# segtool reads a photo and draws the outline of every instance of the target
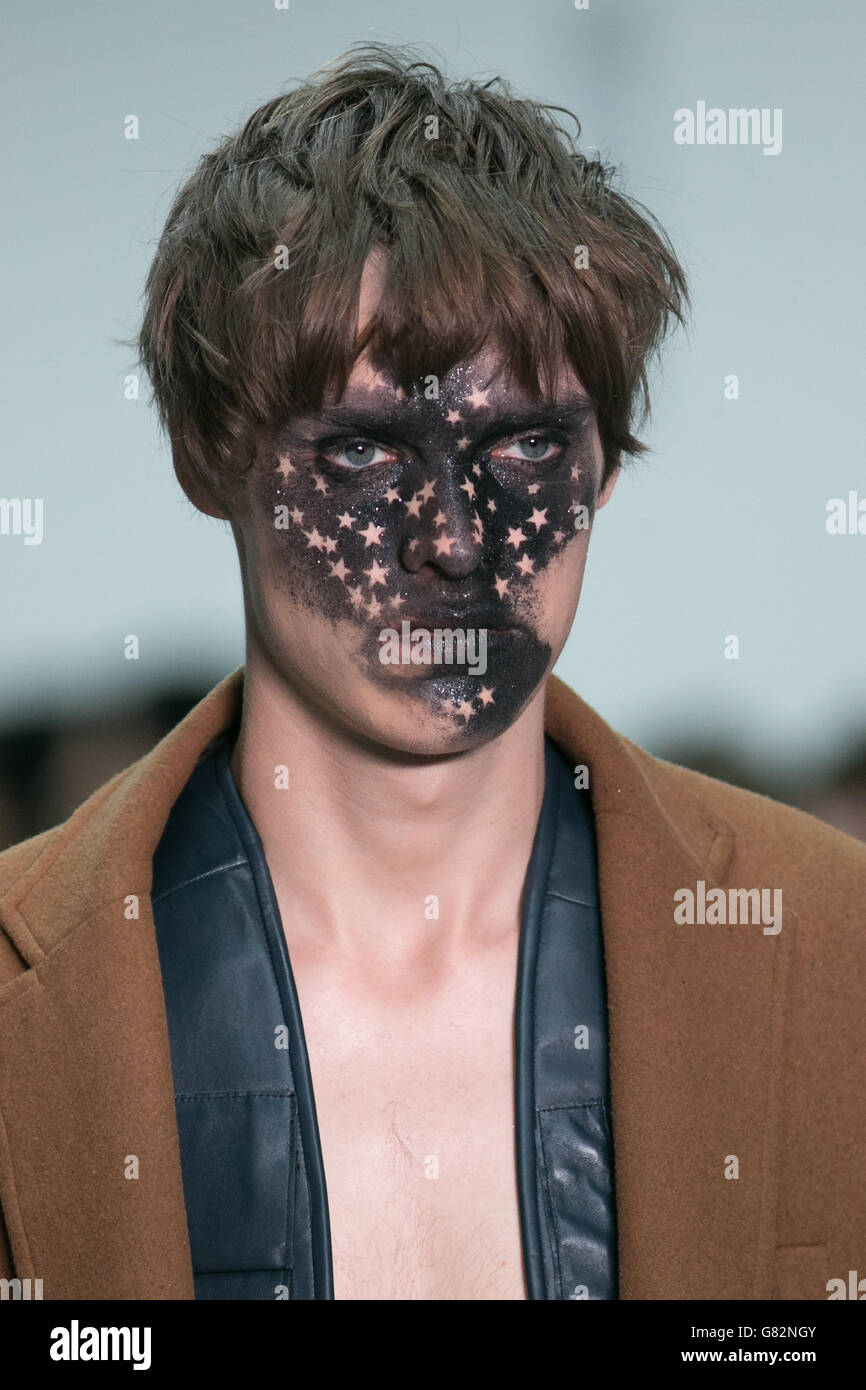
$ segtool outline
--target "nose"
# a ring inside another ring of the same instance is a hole
[[[400,542],[400,561],[411,574],[432,577],[436,574],[451,579],[465,578],[477,569],[483,558],[483,525],[477,508],[479,479],[461,468],[450,468],[433,478],[427,478],[408,504]]]

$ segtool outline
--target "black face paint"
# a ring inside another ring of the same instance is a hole
[[[277,433],[265,491],[283,549],[285,585],[293,598],[333,621],[352,621],[362,635],[358,659],[365,675],[385,688],[408,693],[452,720],[457,732],[497,733],[510,725],[543,678],[552,650],[538,635],[538,598],[532,582],[578,533],[591,525],[596,503],[592,405],[579,395],[541,407],[513,394],[478,389],[476,372],[459,365],[444,378],[438,399],[379,390],[354,391],[315,419],[295,418]],[[419,630],[486,631],[486,672],[472,674],[468,663],[383,665],[381,633],[389,628],[404,639]]]

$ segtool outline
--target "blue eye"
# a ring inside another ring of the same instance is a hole
[[[367,440],[356,440],[335,447],[331,453],[325,453],[325,457],[331,459],[340,466],[356,469],[371,467],[396,459],[397,455]]]
[[[561,450],[561,446],[547,435],[537,433],[527,435],[506,445],[499,446],[491,451],[491,457],[498,459],[511,459],[522,462],[531,462],[548,461],[557,456],[557,452]],[[523,454],[511,452],[519,448],[529,451]]]

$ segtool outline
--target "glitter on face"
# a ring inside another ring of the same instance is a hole
[[[318,417],[292,417],[277,434],[265,481],[265,502],[274,517],[281,580],[294,598],[335,623],[350,620],[362,636],[357,656],[365,675],[379,685],[409,693],[462,728],[494,733],[510,725],[545,675],[552,652],[539,633],[538,577],[591,522],[596,502],[596,465],[593,453],[594,413],[582,393],[571,389],[554,403],[539,404],[507,387],[484,383],[475,364],[461,363],[443,378],[438,399],[396,391],[381,372],[365,388],[351,388],[337,406],[326,406]],[[414,628],[485,629],[489,664],[483,676],[469,674],[464,664],[394,668],[379,662],[380,632],[405,620]]]

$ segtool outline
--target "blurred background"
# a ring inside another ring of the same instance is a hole
[[[797,805],[866,840],[866,644],[860,616],[866,572],[866,533],[828,534],[828,503],[866,501],[866,470],[859,430],[864,354],[862,59],[866,16],[861,0],[592,0],[582,9],[571,0],[327,0],[145,0],[47,1],[7,12],[1,95],[8,202],[0,238],[6,328],[2,342],[3,436],[0,499],[43,499],[42,543],[27,545],[7,507],[0,542],[0,847],[55,824],[112,774],[148,750],[219,678],[243,662],[243,619],[237,562],[228,525],[198,515],[181,493],[134,357],[117,341],[136,332],[142,284],[175,189],[204,153],[259,105],[361,39],[418,44],[453,77],[505,75],[519,94],[562,104],[580,117],[584,150],[598,151],[621,167],[621,186],[662,220],[689,275],[694,304],[690,329],[672,339],[654,385],[654,415],[641,434],[653,451],[626,474],[596,524],[578,619],[557,670],[607,721],[652,752]],[[675,143],[675,111],[697,106],[781,110],[781,147]],[[127,636],[139,638],[139,660],[124,658]],[[124,138],[127,116],[138,117],[139,139]]]

